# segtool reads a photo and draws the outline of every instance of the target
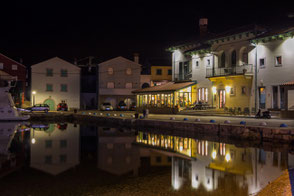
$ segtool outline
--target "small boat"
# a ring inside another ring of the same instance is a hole
[[[11,89],[12,79],[8,81],[5,81],[1,80],[0,83],[0,121],[22,121],[27,120],[31,117],[28,115],[22,115],[21,112],[19,112],[15,106],[15,105],[10,93],[9,92],[10,87]]]

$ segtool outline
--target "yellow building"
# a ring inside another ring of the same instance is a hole
[[[172,67],[170,66],[151,66],[151,76],[152,86],[155,86],[164,84],[172,80]]]

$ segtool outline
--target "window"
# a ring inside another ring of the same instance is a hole
[[[52,164],[52,156],[50,155],[46,155],[45,158],[45,164]]]
[[[109,67],[108,70],[108,75],[113,75],[114,71],[113,73],[113,68]]]
[[[60,148],[66,148],[67,146],[67,140],[60,140]]]
[[[45,148],[52,148],[52,140],[45,140]]]
[[[242,85],[241,90],[242,95],[246,95],[246,88],[247,87],[243,86]]]
[[[132,89],[132,83],[126,83],[125,87],[128,89]]]
[[[53,69],[48,69],[47,67],[46,72],[46,76],[48,77],[52,77],[53,75]]]
[[[236,67],[236,61],[237,63],[236,54],[236,50],[233,50],[231,54],[231,65],[232,67]]]
[[[236,88],[232,87],[230,89],[230,95],[235,95],[235,89]]]
[[[210,67],[211,63],[211,60],[209,59],[207,59],[207,67]]]
[[[12,66],[12,70],[17,70],[18,69],[17,65],[13,64]]]
[[[156,162],[159,163],[161,162],[161,157],[159,156],[156,157]]]
[[[246,50],[242,53],[242,60],[243,64],[248,64],[248,54]]]
[[[4,67],[3,63],[0,63],[0,69],[3,70],[4,68]]]
[[[60,163],[66,163],[67,159],[67,156],[64,154],[63,154],[59,156],[59,159]]]
[[[68,75],[68,73],[66,69],[61,69],[61,77],[67,77]]]
[[[61,92],[67,92],[67,85],[65,84],[61,84]]]
[[[131,68],[127,68],[126,70],[126,74],[129,75],[133,74],[132,73],[132,69]]]
[[[156,75],[162,75],[162,70],[160,69],[156,69]]]
[[[53,91],[53,85],[51,84],[46,84],[46,91]]]
[[[225,66],[226,59],[224,58],[226,58],[225,53],[224,51],[221,56],[220,67],[220,68],[224,68]]]
[[[172,75],[172,70],[170,68],[168,71],[168,75]]]
[[[265,67],[265,58],[261,58],[260,60],[259,58],[259,63],[260,69],[264,69]]]
[[[114,88],[114,82],[108,82],[107,84],[107,88]]]
[[[198,88],[198,103],[199,101],[204,102],[208,102],[208,88]]]
[[[275,59],[275,66],[282,66],[282,56],[276,56]]]
[[[199,61],[197,59],[196,64],[196,68],[200,67],[199,66]]]

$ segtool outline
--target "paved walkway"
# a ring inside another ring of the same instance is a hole
[[[284,123],[288,125],[288,127],[294,128],[294,120],[286,119],[273,118],[271,119],[256,119],[253,117],[231,116],[198,116],[171,114],[149,114],[148,118],[151,119],[168,120],[172,117],[173,117],[178,121],[183,121],[185,117],[186,118],[190,121],[194,121],[199,118],[201,122],[209,123],[210,120],[215,120],[217,124],[218,123],[224,123],[224,121],[228,120],[233,124],[240,124],[241,121],[246,121],[247,126],[248,125],[259,126],[261,122],[262,124],[264,121],[267,125],[266,126],[274,127],[278,127],[281,125],[280,124]],[[133,114],[134,116],[135,111],[102,111],[92,110],[90,111],[80,111],[79,113],[85,112],[85,114],[89,114],[89,113],[93,114],[94,112],[98,114],[99,116],[101,112],[104,117],[109,112],[110,116],[114,116],[115,113],[118,118],[120,114],[124,114],[124,117],[131,118]]]

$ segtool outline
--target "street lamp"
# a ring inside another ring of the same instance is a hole
[[[33,105],[35,105],[35,99],[36,91],[32,91],[33,99]]]

